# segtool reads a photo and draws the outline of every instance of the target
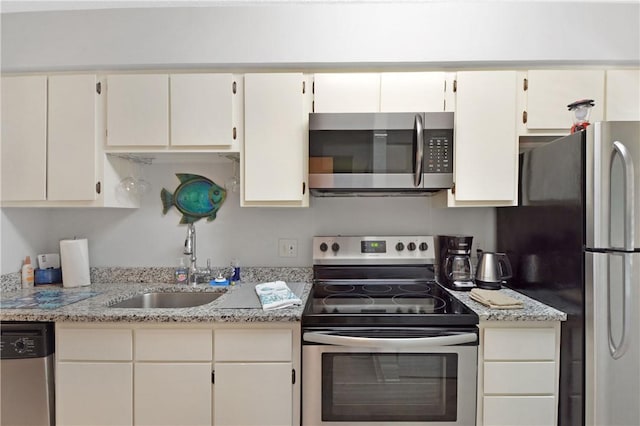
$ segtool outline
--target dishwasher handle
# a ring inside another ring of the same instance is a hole
[[[444,336],[409,338],[375,338],[344,336],[333,334],[330,332],[305,332],[303,335],[303,341],[307,342],[350,347],[388,349],[399,349],[420,348],[439,347],[470,343],[475,343],[479,340],[477,334],[473,333],[467,333],[455,334]]]

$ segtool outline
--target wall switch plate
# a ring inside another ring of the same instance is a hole
[[[297,257],[297,239],[278,239],[279,255],[281,257]]]

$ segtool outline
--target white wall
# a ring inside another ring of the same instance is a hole
[[[442,209],[430,207],[430,199],[418,197],[382,198],[312,198],[310,209],[262,208],[239,208],[239,193],[229,193],[216,219],[210,223],[203,220],[196,222],[198,263],[205,266],[207,258],[211,258],[214,265],[227,265],[234,257],[247,266],[311,266],[311,238],[315,235],[340,234],[418,234],[459,233],[473,235],[483,248],[493,249],[495,229],[495,209],[484,208],[466,209]],[[186,230],[185,225],[179,225],[180,215],[174,208],[164,217],[159,194],[163,187],[172,192],[180,184],[174,173],[191,173],[202,174],[222,185],[231,175],[231,164],[160,164],[143,167],[145,176],[153,185],[152,193],[142,199],[142,208],[135,210],[109,209],[2,209],[2,273],[17,272],[23,256],[47,252],[59,252],[58,240],[75,236],[88,238],[91,266],[172,266],[182,251]],[[297,258],[279,258],[277,250],[278,237],[298,239],[299,251]]]
[[[112,70],[168,67],[173,68],[243,69],[296,67],[300,69],[381,67],[399,69],[456,67],[537,66],[571,64],[640,64],[639,2],[455,1],[432,1],[428,2],[302,4],[284,3],[238,6],[15,13],[1,14],[1,65],[3,72],[74,70]],[[239,209],[238,194],[231,194],[214,223],[197,223],[199,259],[212,258],[214,264],[223,265],[236,256],[245,266],[310,265],[310,236],[322,234],[369,234],[462,233],[474,235],[484,249],[494,247],[494,209],[435,209],[426,198],[313,199],[310,209]],[[146,170],[155,188],[140,210],[0,209],[1,255],[0,273],[16,272],[24,255],[57,250],[57,240],[75,235],[89,238],[92,266],[155,266],[171,264],[181,250],[185,231],[175,211],[162,218],[159,195],[161,185],[171,190],[177,186],[176,171],[189,171],[224,180],[225,167],[152,165]],[[299,239],[299,256],[293,259],[278,258],[276,250],[278,237]]]
[[[2,14],[2,69],[6,71],[102,69],[125,69],[133,67],[173,67],[227,66],[231,67],[316,66],[328,67],[365,64],[387,66],[425,65],[434,67],[520,64],[538,62],[547,64],[578,63],[638,63],[640,59],[640,3],[601,1],[575,2],[526,1],[452,1],[355,3],[334,1],[330,4],[293,2],[212,7],[123,9]]]

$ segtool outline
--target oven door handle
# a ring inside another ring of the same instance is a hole
[[[343,336],[332,334],[329,332],[305,332],[302,339],[306,342],[325,344],[337,346],[343,346],[363,348],[396,349],[438,347],[469,343],[476,343],[478,339],[477,334],[473,333],[464,333],[445,336],[426,337],[418,338],[374,338]]]

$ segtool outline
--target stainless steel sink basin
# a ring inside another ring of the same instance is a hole
[[[199,306],[212,302],[224,294],[216,292],[151,292],[140,294],[108,306],[114,308],[183,308]]]

